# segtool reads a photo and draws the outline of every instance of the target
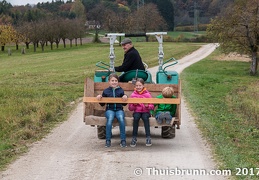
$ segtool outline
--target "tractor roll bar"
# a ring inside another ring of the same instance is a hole
[[[111,33],[105,34],[105,38],[106,37],[110,39],[110,55],[109,53],[110,61],[110,69],[108,69],[112,72],[115,72],[114,67],[115,55],[114,50],[114,46],[113,46],[115,41],[117,37],[117,36],[132,37],[141,37],[149,35],[155,35],[157,40],[159,43],[158,52],[159,70],[162,70],[164,54],[163,51],[163,45],[162,47],[163,39],[163,35],[165,35],[168,33],[166,32],[150,32],[146,33],[138,33],[134,34],[116,33]]]
[[[146,33],[139,33],[135,34],[125,34],[125,37],[145,37],[146,35]]]
[[[149,32],[145,33],[139,33],[133,34],[119,33],[109,33],[105,34],[105,37],[118,36],[133,37],[137,37],[151,35],[165,35],[168,33],[166,32]]]

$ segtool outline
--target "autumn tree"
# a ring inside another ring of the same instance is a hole
[[[40,28],[41,24],[40,23],[33,21],[29,23],[28,23],[26,27],[27,27],[26,31],[28,32],[27,36],[29,36],[26,38],[30,39],[30,40],[33,44],[34,52],[36,52],[38,44],[40,40],[40,35],[39,37],[40,33],[39,30],[41,27]]]
[[[137,11],[133,13],[133,18],[135,22],[134,24],[135,31],[140,31],[145,33],[149,31],[165,30],[167,27],[165,22],[163,18],[160,14],[158,10],[156,5],[152,3],[148,3],[150,4],[146,4],[138,9]]]
[[[85,31],[84,22],[83,23],[81,19],[77,19],[73,20],[74,24],[73,24],[75,29],[74,33],[73,31],[75,42],[76,47],[78,44],[77,40],[79,39],[80,41],[80,45],[82,45],[82,39],[85,35]]]
[[[87,13],[87,15],[88,19],[95,23],[94,26],[95,32],[95,36],[93,40],[93,42],[102,42],[99,39],[99,31],[101,28],[103,29],[108,27],[109,17],[114,17],[117,15],[114,12],[109,9],[105,8],[104,4],[101,3],[97,5]]]
[[[63,47],[66,48],[66,39],[68,36],[69,30],[70,29],[66,27],[69,27],[70,23],[71,20],[67,19],[63,20],[65,21],[61,21],[59,28],[60,28],[60,33],[59,35],[61,40],[62,38],[63,43]]]
[[[85,7],[84,6],[81,0],[75,0],[72,4],[72,6],[70,10],[70,11],[76,15],[76,18],[85,19],[86,19]]]
[[[222,50],[226,53],[233,52],[237,52],[241,54],[245,54],[250,55],[251,59],[250,74],[255,75],[257,74],[258,60],[259,33],[259,0],[238,0],[231,6],[229,6],[223,14],[213,19],[210,25],[207,30],[208,36],[212,38],[215,42],[219,42]]]
[[[73,43],[72,44],[73,40],[74,39],[75,39],[77,35],[76,35],[78,28],[77,30],[78,24],[79,21],[74,20],[70,20],[68,21],[67,22],[67,27],[66,25],[67,31],[67,37],[65,38],[69,39],[70,43],[70,47],[72,47]]]
[[[56,34],[58,34],[57,31],[58,33],[59,29],[55,27],[58,25],[58,21],[57,23],[56,19],[47,19],[45,22],[46,26],[47,24],[48,29],[45,30],[49,33],[46,34],[47,41],[50,43],[51,49],[52,51],[53,49],[53,43],[55,42]]]
[[[10,25],[0,25],[0,40],[1,50],[4,51],[5,49],[5,45],[9,43],[14,42],[15,38],[14,40],[16,32],[12,25],[8,24]]]
[[[39,21],[37,24],[37,35],[39,39],[39,42],[41,46],[42,51],[43,53],[45,45],[48,41],[48,39],[50,32],[48,24],[49,24],[48,21],[49,20],[41,20],[43,21]]]
[[[59,17],[58,17],[54,19],[52,23],[56,24],[55,25],[55,28],[53,30],[53,35],[54,41],[56,45],[56,48],[59,48],[59,45],[61,38],[62,25],[65,20]]]
[[[166,24],[168,28],[168,29],[173,30],[174,28],[174,9],[175,9],[173,5],[174,4],[174,0],[148,0],[144,2],[149,2],[149,1],[154,4],[156,5],[157,9],[157,10],[162,18],[163,20],[164,18],[164,23],[166,23]]]
[[[21,24],[20,23],[17,27],[16,25],[16,30],[22,37],[21,42],[24,42],[26,46],[26,49],[29,49],[29,45],[31,42],[30,38],[29,40],[30,33],[29,28],[30,30],[31,24],[30,22],[25,22]]]
[[[25,40],[25,36],[24,36],[20,33],[18,31],[14,30],[13,33],[13,38],[12,42],[15,42],[16,48],[17,51],[19,48],[19,43],[24,41]]]
[[[105,19],[104,25],[107,30],[113,32],[120,32],[118,33],[126,32],[124,33],[130,32],[133,26],[130,14],[131,14],[131,12],[129,8],[126,6],[122,5],[118,7],[117,8],[115,13],[112,8],[105,12],[105,16],[104,21]]]
[[[110,12],[105,15],[107,16],[105,16],[102,28],[103,28],[109,31],[114,31],[114,23],[115,25],[114,17],[116,20],[116,13],[111,10],[109,10]]]

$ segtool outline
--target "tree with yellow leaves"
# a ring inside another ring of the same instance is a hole
[[[15,41],[16,35],[15,37],[16,32],[12,25],[0,25],[0,40],[1,50],[4,51],[5,49],[5,45],[9,43],[11,43]]]

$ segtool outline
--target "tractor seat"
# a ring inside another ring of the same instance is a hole
[[[146,71],[142,70],[133,70],[125,72],[120,75],[120,82],[126,82],[131,81],[136,78],[141,78],[145,81],[146,81],[148,77],[148,73]]]

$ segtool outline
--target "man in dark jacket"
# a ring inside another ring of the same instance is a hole
[[[138,51],[135,49],[132,43],[131,39],[127,38],[125,38],[121,43],[122,47],[124,50],[124,59],[122,65],[120,66],[115,67],[115,71],[118,72],[126,72],[132,70],[137,70],[137,69],[141,70],[145,70],[145,68],[141,58]]]

